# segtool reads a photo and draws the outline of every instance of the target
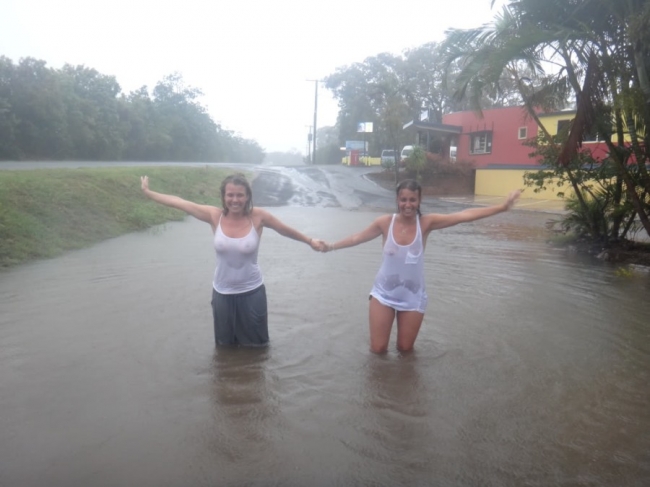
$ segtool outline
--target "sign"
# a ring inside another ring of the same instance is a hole
[[[363,151],[365,147],[365,145],[364,141],[346,141],[345,144],[345,150],[347,151],[358,150]]]
[[[362,122],[357,124],[357,132],[359,133],[363,132],[364,133],[372,133],[373,131],[373,123],[371,122]]]

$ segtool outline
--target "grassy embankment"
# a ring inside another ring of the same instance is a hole
[[[222,179],[232,171],[208,168],[117,167],[110,168],[54,169],[0,171],[0,269],[37,259],[54,257],[70,250],[86,247],[100,241],[169,221],[184,219],[185,213],[156,204],[144,197],[140,189],[140,175],[149,175],[151,190],[174,194],[199,203],[220,205],[219,187]]]

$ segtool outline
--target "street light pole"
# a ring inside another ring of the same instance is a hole
[[[315,84],[315,95],[314,110],[313,133],[313,149],[312,164],[316,164],[316,157],[317,135],[317,118],[318,96],[318,86],[319,80],[312,80],[306,81],[313,81]]]

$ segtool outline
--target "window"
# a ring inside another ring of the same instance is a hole
[[[565,138],[569,135],[571,127],[573,120],[559,120],[557,123],[557,136]],[[586,142],[597,142],[600,140],[596,129],[592,128],[591,132],[584,132],[582,141]]]
[[[527,127],[520,127],[518,130],[518,139],[526,139],[527,137]]]
[[[569,131],[572,120],[558,120],[557,125],[557,135],[561,135],[565,137],[568,136]]]
[[[486,154],[491,153],[492,143],[492,131],[487,131],[485,132],[479,132],[471,134],[470,147],[470,154]]]
[[[600,139],[596,128],[594,127],[593,127],[590,132],[585,132],[583,136],[583,142],[598,142]]]

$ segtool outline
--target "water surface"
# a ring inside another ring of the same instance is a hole
[[[324,255],[265,229],[259,256],[269,296],[271,346],[266,350],[214,350],[209,288],[215,263],[209,226],[192,219],[117,238],[86,249],[0,273],[0,485],[187,486],[421,485],[644,486],[650,482],[650,277],[645,273],[621,277],[615,268],[552,249],[544,244],[544,215],[517,211],[433,233],[428,242],[425,267],[429,306],[414,353],[403,355],[394,350],[394,334],[389,353],[379,357],[368,352],[367,297],[380,262],[380,240]],[[280,219],[310,235],[333,240],[360,229],[393,206],[392,196],[337,171],[309,177],[310,170],[295,174],[296,186],[268,208]],[[447,212],[458,208],[430,199],[425,209]]]

